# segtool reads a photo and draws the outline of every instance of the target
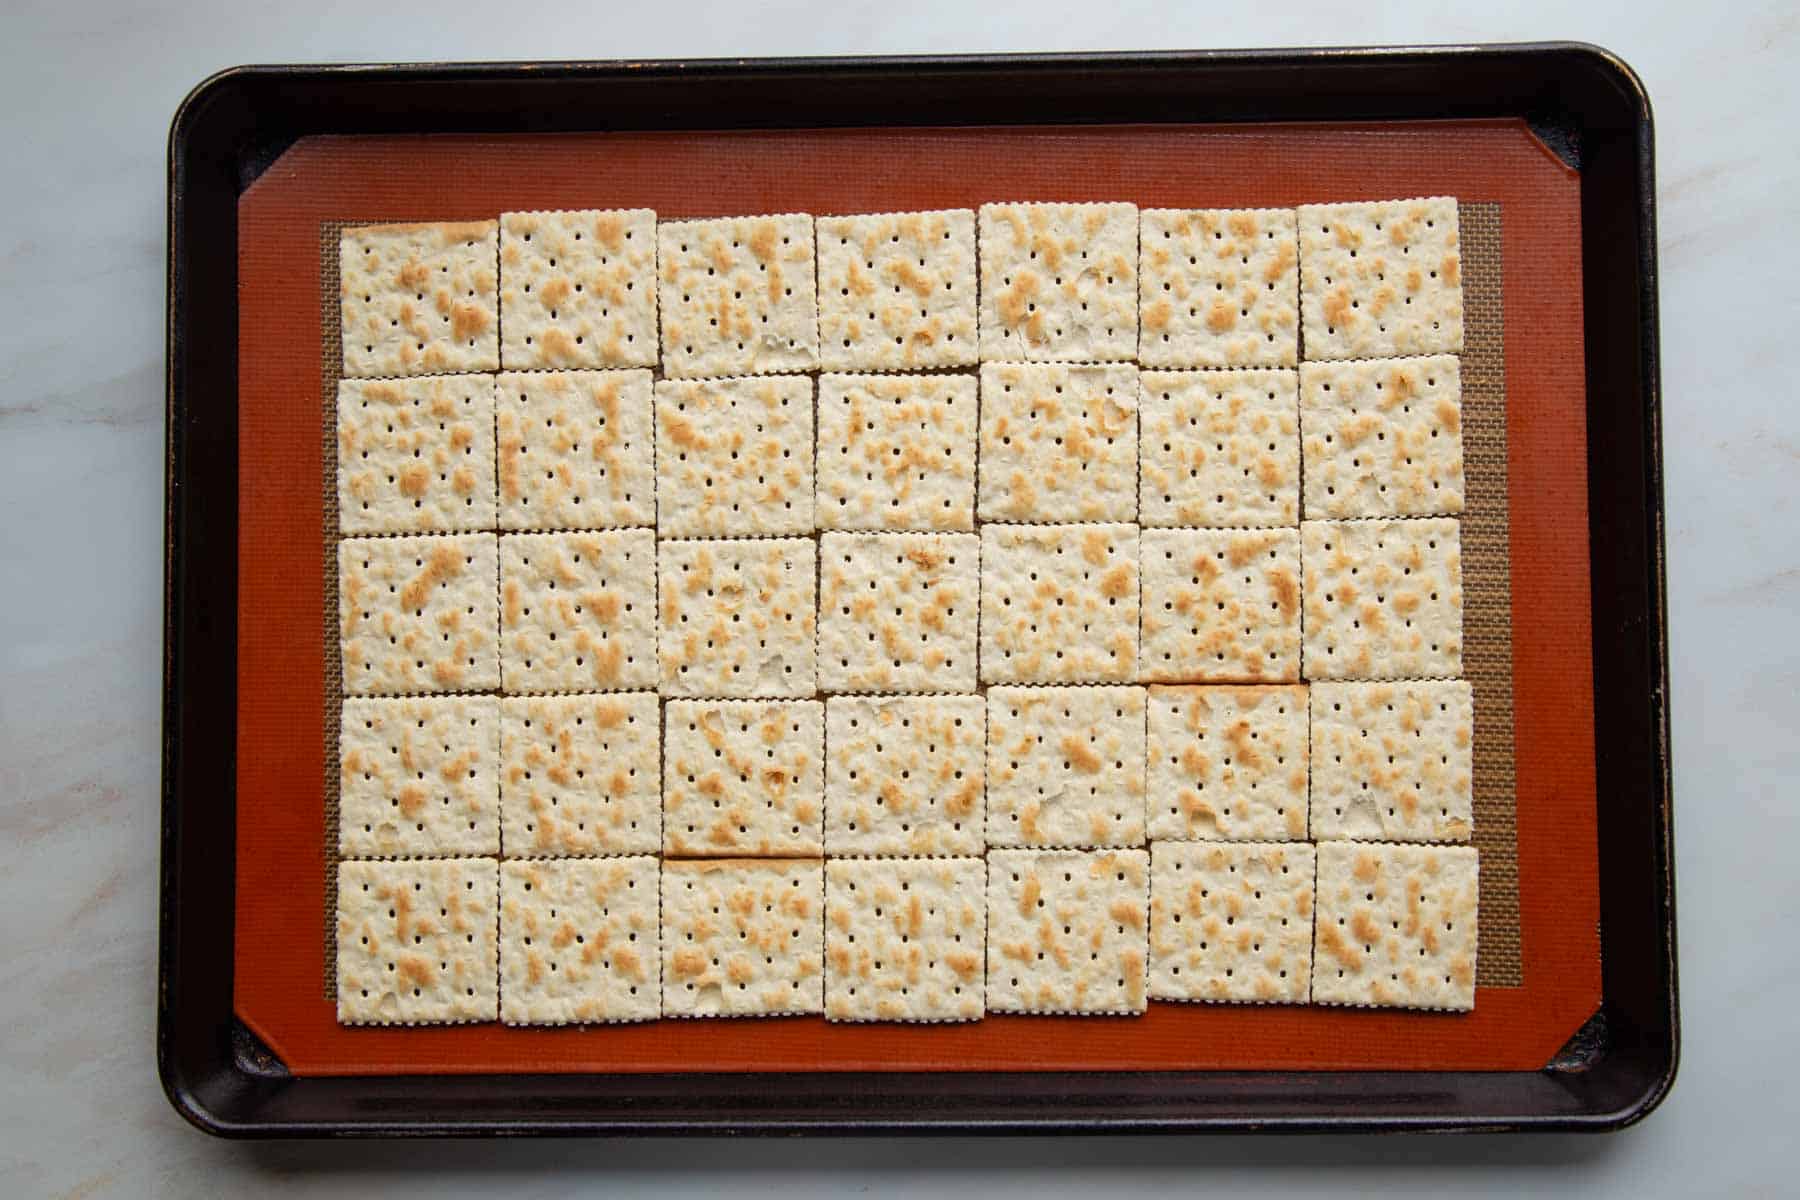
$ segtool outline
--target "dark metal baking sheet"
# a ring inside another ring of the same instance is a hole
[[[1544,45],[1076,56],[250,68],[228,70],[200,84],[178,110],[170,134],[162,874],[157,1053],[163,1086],[178,1112],[209,1132],[239,1136],[669,1133],[1617,1129],[1656,1106],[1673,1080],[1678,1050],[1669,763],[1652,131],[1648,99],[1628,66],[1593,46]],[[236,328],[237,195],[298,138],[316,134],[987,124],[1412,120],[1519,116],[1581,174],[1587,406],[1593,625],[1604,1003],[1600,1015],[1541,1072],[1048,1073],[294,1078],[232,1017],[233,775],[237,466],[235,345],[200,331]]]

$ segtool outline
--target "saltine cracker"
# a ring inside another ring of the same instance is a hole
[[[1149,884],[1149,854],[1141,849],[1124,850],[993,850],[988,854],[987,1009],[991,1012],[1096,1014],[1141,1014],[1146,1009]]]
[[[491,533],[346,539],[338,544],[341,655],[344,691],[348,694],[409,694],[491,690],[500,686],[495,583],[498,566],[497,538]]]
[[[663,848],[665,855],[689,857],[748,856],[815,856],[823,853],[824,749],[824,706],[819,700],[784,701],[714,700],[671,700],[666,704],[664,737]]]
[[[1296,216],[1292,209],[1250,210],[1190,210],[1148,209],[1141,212],[1140,363],[1156,367],[1215,367],[1294,366],[1297,357],[1298,295]]]
[[[506,370],[651,367],[657,363],[656,282],[656,213],[647,209],[503,213],[500,219],[501,303],[501,361]]]
[[[979,854],[983,848],[986,702],[979,695],[933,695],[925,696],[831,696],[826,702],[825,849],[831,856]]]
[[[486,375],[455,375],[406,379],[340,380],[337,396],[338,466],[338,523],[344,534],[447,532],[491,529],[495,520],[494,422],[494,381]]]
[[[582,856],[656,853],[661,844],[660,712],[654,692],[589,695],[506,697],[500,701],[500,815],[505,854],[510,858]]]
[[[766,538],[762,539],[664,540],[658,544],[659,634],[662,694],[677,696],[729,696],[810,697],[816,692],[816,542],[805,538]]]
[[[607,531],[504,535],[500,538],[501,672],[504,691],[517,693],[633,690],[655,686],[659,675],[655,650],[656,547],[655,534],[646,528]]]
[[[1050,683],[1123,682],[1136,678],[1138,662],[1138,527],[1131,523],[1076,525],[984,525],[981,530],[980,676],[983,683]]]
[[[826,370],[916,370],[967,365],[978,361],[975,217],[970,209],[817,218],[820,362]]]
[[[763,1016],[823,1013],[823,863],[816,859],[729,859],[709,861],[665,861],[662,868],[663,1012],[664,1017]]]
[[[1467,846],[1428,846],[1326,841],[1318,844],[1315,950],[1312,995],[1315,1003],[1466,1011],[1473,1007],[1478,936],[1479,852]]]
[[[834,859],[826,863],[826,1017],[833,1021],[945,1022],[978,1020],[982,1016],[986,918],[984,900],[985,866],[981,858],[929,858],[921,859]]]
[[[972,375],[867,375],[826,374],[819,377],[816,517],[821,529],[967,531],[974,529],[977,383]]]
[[[987,841],[990,846],[1070,847],[1135,846],[1144,841],[1146,768],[1145,690],[1128,686],[1046,687],[995,686],[988,690]]]
[[[486,221],[384,225],[346,228],[340,236],[339,249],[343,374],[348,377],[390,377],[498,370],[498,222]]]
[[[497,979],[497,861],[491,857],[398,861],[343,861],[337,867],[337,1019],[344,1024],[400,1025],[494,1021],[498,1014]]]
[[[1314,846],[1304,843],[1154,842],[1151,849],[1150,997],[1155,1000],[1302,1003],[1309,997],[1313,946]]]
[[[1137,209],[1129,203],[1022,203],[984,205],[979,209],[980,345],[982,361],[1129,361],[1138,347]]]
[[[499,705],[495,696],[453,696],[398,698],[345,698],[341,712],[338,853],[347,857],[433,857],[498,854],[501,850],[497,761],[500,727]]]
[[[1141,653],[1143,678],[1163,682],[1288,682],[1300,678],[1301,642],[1300,538],[1294,528],[1241,530],[1145,529],[1142,535],[1143,599]]]
[[[507,531],[587,529],[654,525],[656,518],[656,484],[652,430],[652,376],[648,370],[608,370],[500,374],[495,387],[500,527]]]

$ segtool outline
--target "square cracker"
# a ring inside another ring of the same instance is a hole
[[[492,690],[500,685],[497,639],[498,616],[495,590],[498,562],[497,538],[491,533],[442,536],[348,538],[338,544],[341,655],[344,689],[347,694],[405,694]]]
[[[1301,678],[1300,539],[1294,528],[1256,530],[1145,529],[1142,539],[1143,577],[1142,678],[1166,682],[1235,682],[1290,681]]]
[[[1460,352],[1463,347],[1463,309],[1458,240],[1458,205],[1453,197],[1303,206],[1299,211],[1301,251],[1301,306],[1305,357],[1316,361]]]
[[[1222,371],[1144,372],[1141,376],[1139,503],[1140,520],[1147,526],[1245,527],[1295,525],[1298,519],[1301,470],[1296,372],[1290,370],[1245,369]]]
[[[947,1022],[979,1020],[983,1013],[985,919],[985,865],[979,857],[917,859],[833,860],[826,863],[825,940],[826,1017],[833,1021]]]
[[[826,370],[914,370],[974,364],[978,359],[975,219],[971,210],[941,211],[826,217],[817,219],[820,360]]]
[[[660,711],[654,693],[611,693],[600,695],[508,697],[500,701],[500,814],[507,857],[554,857],[657,853],[661,845]]]
[[[1140,850],[993,850],[988,854],[987,1009],[992,1012],[1097,1014],[1142,1014],[1146,1008],[1148,874],[1149,854]]]
[[[1141,212],[1140,363],[1158,367],[1209,367],[1294,366],[1297,354],[1298,245],[1294,210],[1151,210]]]
[[[1307,689],[1302,685],[1249,686],[1151,687],[1148,714],[1149,794],[1155,798],[1147,823],[1151,839],[1249,841],[1301,840],[1307,837],[1308,793]]]
[[[663,851],[670,856],[816,856],[823,852],[824,709],[820,701],[671,700],[666,705],[664,741]]]
[[[655,242],[656,214],[648,209],[626,210],[502,213],[500,231],[502,364],[507,370],[643,367],[657,365]]]
[[[659,381],[656,385],[658,528],[663,537],[806,534],[814,531],[813,382],[803,375],[695,381]]]
[[[983,205],[979,211],[980,347],[982,360],[1125,362],[1135,356],[1138,344],[1137,265],[1138,210],[1129,203],[1024,203]]]
[[[558,1025],[656,1020],[660,1009],[659,865],[653,856],[550,861],[506,861],[500,867],[501,934],[500,939],[501,1020],[510,1025]]]
[[[504,535],[500,540],[500,578],[502,609],[502,689],[510,693],[624,690],[654,687],[658,679],[655,637],[655,534],[646,528],[610,531]]]
[[[497,221],[385,225],[344,229],[340,237],[341,339],[345,377],[388,377],[498,370],[499,362],[497,319]]]
[[[1308,519],[1453,514],[1462,512],[1464,482],[1461,435],[1460,361],[1451,354],[1423,358],[1303,364],[1300,370],[1302,427],[1304,432],[1306,511]]]
[[[656,484],[652,435],[652,376],[645,370],[511,373],[497,377],[499,520],[502,530],[515,531],[650,526],[656,521]]]
[[[501,852],[497,763],[500,724],[498,702],[492,695],[408,698],[346,698],[342,707],[340,740],[339,855],[365,858],[493,855]]]
[[[1468,842],[1472,835],[1472,780],[1473,692],[1467,681],[1319,684],[1313,686],[1311,700],[1312,787],[1311,822],[1314,835],[1320,838],[1434,842]]]
[[[730,859],[709,861],[664,861],[662,873],[663,996],[662,1013],[665,1017],[762,1016],[823,1013],[823,863],[816,859]]]
[[[1084,525],[985,525],[981,531],[980,677],[983,683],[1063,683],[1128,681],[1136,677],[1138,658],[1138,527],[1120,523]]]
[[[1305,1003],[1309,995],[1312,964],[1315,849],[1311,844],[1156,842],[1151,847],[1150,997],[1157,1000]]]
[[[831,692],[894,692],[973,691],[976,685],[977,615],[980,540],[974,534],[876,533],[825,533],[821,539],[818,652],[818,687]]]
[[[1474,848],[1325,841],[1317,845],[1316,919],[1312,998],[1315,1003],[1468,1011],[1474,1006],[1478,908],[1478,853]]]
[[[934,855],[979,854],[983,849],[984,748],[986,704],[981,696],[832,696],[826,702],[825,848],[830,855]]]
[[[340,380],[337,398],[339,528],[344,534],[446,532],[492,528],[495,520],[494,441],[494,384],[490,376],[459,375],[397,380]]]
[[[804,213],[661,223],[658,227],[659,296],[664,373],[673,378],[804,371],[817,369],[819,349],[812,218]]]
[[[1450,517],[1400,520],[1308,521],[1302,524],[1305,596],[1305,672],[1308,679],[1373,679],[1453,677],[1461,673],[1462,612],[1459,523]]]
[[[664,540],[658,546],[661,688],[664,695],[806,697],[816,691],[816,643],[815,638],[816,542],[805,538],[718,540]]]
[[[491,858],[452,858],[408,861],[343,861],[337,868],[337,1017],[341,1024],[403,1025],[492,1021],[497,1017],[497,861]]]
[[[817,521],[822,528],[859,529],[973,530],[975,500],[977,384],[969,375],[827,375],[820,376],[818,402]]]
[[[979,514],[983,520],[1029,522],[1135,520],[1137,510],[1138,374],[1131,364],[1089,366],[1056,364],[986,363],[981,370],[981,440],[979,458]]]
[[[1138,687],[995,687],[988,689],[987,799],[987,842],[989,846],[1090,847],[1141,845],[1145,834],[1145,691]]]

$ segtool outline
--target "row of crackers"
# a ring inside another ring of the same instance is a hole
[[[1185,367],[1291,366],[1299,361],[1460,352],[1462,299],[1456,201],[1443,197],[1263,210],[1142,210],[1129,203],[990,204],[971,210],[815,218],[797,214],[660,222],[651,210],[509,213],[494,221],[359,227],[343,232],[340,248],[343,373],[363,377],[478,371],[658,366],[671,378],[825,370],[911,370],[962,366],[989,360],[1126,362]]]
[[[966,531],[983,522],[1140,521],[1149,526],[1291,526],[1301,519],[1455,515],[1464,504],[1460,367],[1453,354],[1246,370],[1142,371],[1132,364],[987,363],[974,374],[878,375],[825,374],[815,381],[802,375],[654,381],[650,370],[567,371],[341,381],[338,398],[338,523],[344,534],[655,527],[665,537],[805,535],[817,529]]]
[[[345,1024],[422,1024],[502,1020],[510,1024],[590,1024],[682,1017],[817,1015],[840,1021],[965,1021],[990,1013],[1142,1014],[1150,1000],[1337,1004],[1463,1010],[1473,1007],[1479,862],[1473,848],[1326,842],[1318,844],[1158,842],[1148,850],[994,851],[983,858],[659,861],[656,857],[500,862],[490,858],[342,863],[338,873],[337,957],[338,1017]]]
[[[345,701],[340,738],[339,854],[351,858],[498,855],[514,858],[665,854],[677,857],[978,855],[988,848],[1137,847],[1154,840],[1467,842],[1471,838],[1473,694],[1464,681],[1249,686],[994,687],[984,695],[832,697],[824,701],[660,701],[648,693],[516,698],[485,696]]]
[[[1451,678],[1462,673],[1460,524],[1452,518],[1305,522],[1296,530],[1143,529],[1127,523],[983,526],[980,533],[827,533],[820,538],[658,539],[652,530],[350,538],[337,544],[343,689],[349,696],[498,691],[516,694],[651,689],[670,696],[807,697],[823,692],[970,692],[980,683],[1289,682],[1307,679]]]

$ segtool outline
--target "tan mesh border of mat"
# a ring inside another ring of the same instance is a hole
[[[1459,220],[1464,286],[1464,351],[1461,359],[1465,505],[1461,528],[1463,602],[1464,672],[1476,696],[1473,771],[1474,843],[1481,852],[1477,984],[1484,987],[1516,987],[1522,984],[1516,829],[1510,551],[1508,531],[1508,476],[1503,303],[1502,213],[1498,203],[1459,204]]]
[[[1464,673],[1475,693],[1473,768],[1474,843],[1481,851],[1478,987],[1519,987],[1523,983],[1516,836],[1511,612],[1501,206],[1494,203],[1460,203],[1459,214],[1463,274],[1465,347],[1461,360],[1466,511],[1462,514]],[[321,624],[325,670],[324,730],[325,894],[321,927],[325,950],[324,995],[336,1001],[335,906],[340,793],[339,742],[343,696],[338,627],[336,392],[342,372],[338,238],[344,228],[379,220],[326,221],[320,225],[321,457],[322,462],[324,601]]]

